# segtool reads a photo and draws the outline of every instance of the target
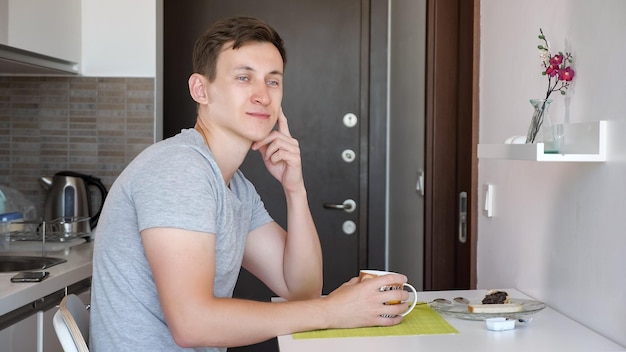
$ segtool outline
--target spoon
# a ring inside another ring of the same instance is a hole
[[[453,303],[449,300],[444,298],[437,298],[429,302],[419,302],[416,304],[429,304],[433,303],[446,304],[451,304]],[[467,305],[471,302],[466,298],[462,297],[456,297],[452,299],[454,302],[460,304]]]
[[[464,297],[456,297],[452,300],[455,302],[461,304],[468,305],[470,304],[470,300]]]
[[[446,299],[442,298],[437,298],[429,302],[419,302],[415,305],[431,304],[432,303],[449,304],[452,304],[452,302]]]

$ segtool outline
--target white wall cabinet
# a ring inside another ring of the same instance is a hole
[[[112,77],[156,77],[157,48],[157,6],[161,6],[162,0],[87,0],[0,0],[0,44],[75,63],[80,74],[85,76]],[[11,74],[10,68],[5,68],[0,61],[0,74]],[[0,48],[0,59],[2,56],[2,48]]]
[[[79,63],[81,59],[81,0],[57,0],[53,1],[39,0],[0,0],[0,75],[55,75],[78,74],[80,70]]]
[[[1,21],[3,27],[1,31],[0,40],[4,40],[1,44],[73,62],[81,62],[81,0],[57,0],[53,1],[41,0],[2,0],[1,7],[6,10],[6,21]]]

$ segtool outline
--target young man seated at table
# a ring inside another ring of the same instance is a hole
[[[401,290],[380,292],[379,287],[406,282],[406,276],[394,274],[360,282],[355,277],[322,299],[322,254],[318,236],[309,208],[303,179],[299,144],[290,133],[287,120],[281,109],[285,55],[282,39],[271,27],[255,18],[235,17],[218,21],[197,40],[193,54],[194,72],[188,80],[190,95],[197,104],[197,121],[195,127],[149,147],[127,166],[112,186],[101,214],[95,240],[90,343],[93,351],[176,351],[193,348],[198,351],[224,351],[226,347],[252,344],[283,334],[323,328],[343,328],[399,324],[407,304],[385,305],[387,301],[407,299],[408,293]],[[287,204],[287,232],[271,219],[254,187],[238,169],[251,148],[260,153],[269,172],[282,184]],[[260,302],[231,298],[241,265],[259,278],[278,295],[287,299],[284,303]]]

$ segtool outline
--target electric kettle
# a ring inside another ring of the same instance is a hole
[[[41,184],[47,191],[44,210],[44,220],[51,221],[60,218],[89,218],[90,229],[93,229],[97,223],[108,191],[99,178],[71,171],[62,171],[55,174],[53,178],[43,177],[39,179]],[[91,195],[89,191],[89,187],[96,187],[100,193],[101,197],[101,202],[97,211],[93,212]]]

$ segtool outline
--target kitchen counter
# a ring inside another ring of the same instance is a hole
[[[545,309],[535,314],[530,323],[516,323],[515,330],[501,331],[488,331],[484,322],[467,320],[441,315],[448,323],[458,330],[458,334],[368,337],[305,339],[294,340],[291,335],[278,336],[278,343],[281,352],[356,351],[384,351],[388,350],[401,351],[516,351],[626,351],[624,347],[620,346],[569,318],[546,306]],[[462,296],[474,301],[480,301],[484,296],[487,290],[461,290],[459,291],[431,291],[418,293],[418,300],[427,302],[440,297],[451,300],[455,297]],[[514,289],[505,289],[512,298],[533,299]]]
[[[54,294],[83,280],[91,278],[92,272],[93,242],[87,242],[59,251],[51,251],[47,253],[47,257],[55,257],[64,258],[68,261],[46,269],[50,274],[48,278],[41,282],[35,283],[12,283],[10,280],[17,272],[0,273],[0,317],[5,317],[17,309],[26,305],[36,305],[32,302],[41,301],[42,297]],[[6,251],[0,255],[9,255],[40,256],[41,252],[21,252],[11,253]]]

